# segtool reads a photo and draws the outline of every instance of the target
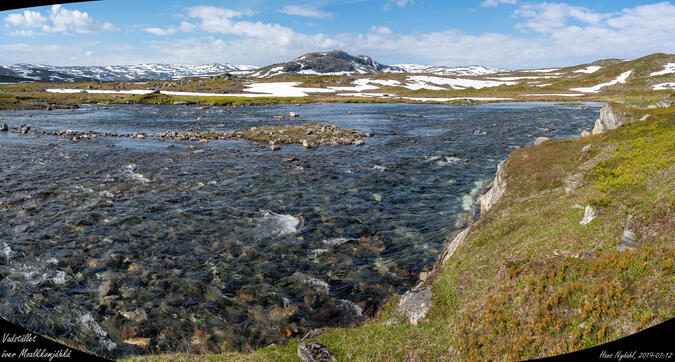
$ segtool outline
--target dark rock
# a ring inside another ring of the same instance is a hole
[[[0,132],[7,132],[9,129],[7,124],[3,123],[1,124],[0,125]]]

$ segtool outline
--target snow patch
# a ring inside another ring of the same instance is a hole
[[[616,84],[624,84],[632,72],[633,70],[625,72],[620,75],[615,79],[609,82],[599,84],[592,87],[582,88],[573,88],[570,90],[586,93],[596,93],[600,91],[600,89],[609,86]]]
[[[652,87],[654,91],[655,90],[668,90],[675,89],[675,82],[669,82],[665,83],[657,84]]]
[[[649,77],[663,75],[668,74],[675,73],[675,63],[669,63],[665,65],[663,70],[651,73]]]
[[[503,81],[480,80],[457,78],[446,78],[430,76],[412,76],[407,78],[413,82],[404,87],[414,90],[419,89],[420,86],[427,89],[444,89],[438,87],[432,88],[427,84],[442,85],[447,85],[454,89],[462,89],[471,87],[477,89],[489,87],[494,87],[502,85],[510,85],[517,84],[517,82]]]
[[[584,73],[588,74],[593,73],[601,69],[603,67],[597,66],[587,66],[587,67],[583,69],[575,70],[574,73]]]

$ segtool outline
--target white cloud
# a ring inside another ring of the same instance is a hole
[[[409,4],[413,4],[413,0],[388,0],[383,7],[384,10],[389,10],[394,6],[400,7],[404,7]]]
[[[39,12],[26,10],[22,13],[9,14],[5,19],[6,27],[40,28],[43,31],[49,33],[61,33],[73,30],[78,33],[96,33],[102,30],[109,31],[119,30],[114,25],[108,22],[101,24],[92,18],[85,12],[67,10],[59,5],[53,5],[48,16],[44,16]],[[12,33],[24,35],[21,30]],[[30,31],[24,31],[25,34],[34,34]]]
[[[147,32],[155,35],[162,36],[170,35],[176,33],[177,29],[173,28],[167,28],[165,29],[156,27],[152,27],[150,28],[144,28],[143,30]]]
[[[384,34],[390,34],[393,32],[388,27],[384,26],[371,26],[371,27],[370,31],[375,33]]]
[[[524,23],[517,26],[521,28],[533,30],[537,32],[545,33],[565,26],[570,19],[578,21],[587,24],[596,24],[610,15],[596,13],[584,7],[578,6],[574,6],[564,3],[549,3],[545,2],[534,5],[524,5],[514,11],[514,16],[529,19]]]
[[[298,16],[316,18],[326,18],[330,19],[334,16],[329,12],[319,10],[316,6],[309,4],[304,5],[288,5],[276,11],[284,14]]]
[[[197,27],[193,24],[185,21],[182,21],[180,24],[179,29],[184,32],[191,32],[195,30],[196,28]]]
[[[523,30],[534,31],[533,35],[510,35],[495,33],[470,34],[450,29],[439,32],[399,34],[384,26],[372,26],[367,33],[320,34],[308,35],[278,24],[244,21],[238,18],[249,16],[250,12],[210,7],[197,7],[189,9],[188,14],[199,29],[213,36],[198,37],[178,42],[153,42],[154,51],[169,55],[181,63],[208,62],[227,62],[265,65],[290,59],[307,52],[341,49],[354,54],[366,54],[386,63],[387,59],[397,63],[402,59],[421,59],[428,63],[450,65],[482,64],[491,66],[517,68],[571,64],[610,57],[633,58],[655,52],[673,52],[675,48],[675,22],[669,22],[675,15],[675,6],[668,3],[640,6],[614,13],[598,13],[587,8],[565,4],[542,3],[520,6],[512,15],[524,22],[518,26]],[[239,36],[229,40],[218,39],[217,34]]]
[[[7,15],[5,18],[6,25],[9,25],[32,28],[39,27],[46,23],[47,19],[38,12],[26,10],[22,13],[15,13]]]
[[[496,7],[500,4],[516,4],[517,0],[485,0],[479,5],[482,7]]]
[[[32,36],[36,34],[31,30],[16,30],[18,31],[14,31],[10,32],[10,35],[13,36]]]
[[[291,29],[278,24],[273,24],[257,22],[241,21],[234,21],[231,19],[246,16],[250,16],[254,14],[251,10],[238,11],[210,6],[196,6],[188,9],[188,16],[199,20],[199,28],[204,31],[211,33],[217,33],[264,39],[272,39],[278,42],[277,46],[282,46],[290,44],[296,38],[304,36],[295,32]]]
[[[598,12],[588,8],[561,3],[543,3],[519,6],[512,15],[520,24],[521,34],[478,33],[472,34],[452,29],[427,33],[413,32],[405,34],[383,26],[373,26],[365,33],[317,34],[303,34],[285,25],[248,20],[254,13],[249,10],[236,10],[207,6],[189,7],[183,22],[167,28],[157,28],[161,31],[194,31],[189,39],[159,40],[142,44],[151,48],[147,55],[141,55],[146,49],[118,48],[95,49],[91,59],[84,59],[90,64],[103,63],[107,64],[143,62],[171,62],[185,64],[197,64],[213,62],[265,65],[288,60],[308,52],[341,49],[353,54],[367,54],[384,63],[406,62],[410,60],[433,64],[452,65],[478,64],[510,68],[541,67],[571,65],[606,58],[634,58],[656,52],[675,53],[675,21],[675,6],[667,2],[638,6],[611,13]],[[68,60],[35,46],[32,58],[28,49],[13,52],[0,50],[0,59],[7,63],[16,62],[50,62],[49,54],[59,61]],[[65,51],[60,54],[84,54]]]

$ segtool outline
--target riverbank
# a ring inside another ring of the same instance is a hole
[[[437,274],[421,285],[433,292],[433,306],[416,325],[394,312],[400,297],[395,297],[371,319],[359,327],[350,329],[334,328],[304,342],[323,343],[339,360],[406,359],[525,359],[553,355],[585,348],[620,338],[672,318],[675,314],[675,300],[672,294],[675,256],[675,223],[673,202],[675,111],[671,108],[648,110],[621,107],[617,110],[634,122],[590,137],[548,142],[514,151],[503,164],[503,181],[506,187],[500,198],[473,224],[464,241],[440,268]],[[298,338],[284,345],[271,346],[246,354],[224,350],[224,354],[204,356],[177,354],[136,357],[132,360],[258,360],[297,360]]]

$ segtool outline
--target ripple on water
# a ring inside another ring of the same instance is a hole
[[[575,136],[598,118],[594,110],[577,110],[573,107],[519,104],[469,107],[398,104],[315,104],[302,106],[302,118],[383,135],[366,139],[367,147],[324,147],[308,151],[297,145],[285,145],[275,153],[247,141],[216,141],[205,144],[178,142],[170,149],[164,142],[101,137],[83,142],[59,142],[59,137],[26,137],[18,135],[0,141],[0,237],[0,289],[0,310],[7,319],[53,338],[69,338],[91,350],[113,358],[138,353],[183,351],[219,352],[223,342],[235,350],[281,342],[318,327],[346,326],[374,315],[391,294],[404,292],[417,283],[417,275],[432,266],[446,237],[461,228],[485,184],[494,178],[496,167],[516,145],[532,144],[530,133],[555,138]],[[223,131],[288,123],[271,117],[299,110],[295,105],[260,107],[211,107],[214,117],[204,117],[205,110],[193,107],[122,105],[86,106],[76,112],[20,111],[0,114],[0,122],[15,128],[26,122],[35,127],[122,133],[180,131]],[[411,123],[396,114],[425,114]],[[148,348],[129,344],[147,338]],[[476,129],[492,131],[479,136],[471,135]]]

